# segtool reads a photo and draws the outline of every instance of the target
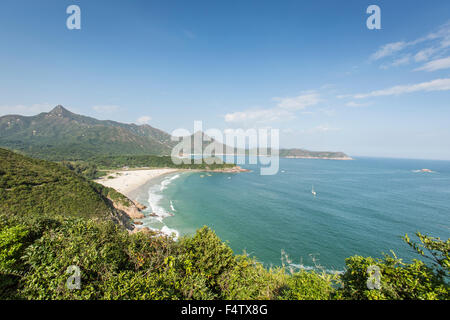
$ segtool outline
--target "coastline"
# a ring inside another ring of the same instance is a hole
[[[321,157],[303,156],[286,156],[280,158],[295,159],[314,159],[331,160],[340,160],[345,161],[354,160],[353,158],[349,157]]]
[[[238,166],[232,168],[216,169],[211,170],[209,169],[183,169],[167,168],[145,169],[114,170],[109,172],[107,176],[94,180],[96,182],[104,186],[112,188],[130,198],[130,195],[137,189],[151,180],[160,176],[177,172],[209,172],[232,173],[247,172],[251,170],[244,169]]]
[[[106,176],[99,179],[93,180],[96,182],[104,186],[112,188],[121,193],[129,198],[131,193],[149,181],[160,176],[181,171],[181,169],[165,168],[159,168],[157,169],[143,169],[121,170],[116,170],[112,171]]]
[[[167,216],[165,212],[161,212],[157,199],[153,200],[148,199],[144,203],[148,202],[148,206],[139,203],[138,197],[136,191],[143,186],[158,178],[171,174],[187,172],[205,172],[232,173],[247,172],[251,170],[244,169],[238,166],[231,167],[233,168],[213,169],[187,169],[165,168],[156,168],[152,169],[142,168],[137,168],[118,170],[109,170],[107,175],[94,181],[106,187],[112,188],[125,196],[133,203],[127,207],[113,201],[115,207],[126,214],[132,219],[134,227],[134,232],[141,231],[145,232],[155,228],[145,226],[142,220],[149,217],[157,218],[162,224],[162,219]],[[178,232],[169,228],[165,225],[160,231],[168,235],[174,232],[178,238]],[[150,208],[150,212],[144,213],[146,208]]]

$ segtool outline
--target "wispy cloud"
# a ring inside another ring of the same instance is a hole
[[[450,90],[450,78],[446,78],[442,79],[438,79],[427,82],[418,83],[418,84],[401,85],[381,90],[378,90],[367,93],[357,94],[352,95],[340,96],[342,98],[347,97],[351,97],[355,99],[360,99],[372,97],[386,96],[395,95],[399,95],[409,93],[417,92],[446,91]]]
[[[434,48],[427,48],[422,50],[421,50],[415,54],[414,58],[416,62],[421,62],[429,60],[429,58],[438,50]]]
[[[427,63],[423,66],[419,68],[415,69],[415,71],[427,71],[429,72],[443,69],[447,69],[450,68],[450,56],[446,58],[437,59]]]
[[[390,56],[402,50],[407,46],[408,46],[408,43],[403,41],[398,41],[400,42],[395,42],[386,44],[379,48],[376,52],[371,55],[370,59],[373,60],[378,60],[388,56]]]
[[[153,119],[149,116],[145,115],[140,117],[137,119],[137,124],[141,125],[143,124],[147,124]]]
[[[384,63],[381,67],[382,69],[386,69],[392,66],[404,65],[413,62],[423,62],[446,52],[450,46],[450,21],[437,29],[437,31],[429,33],[425,36],[409,41],[401,41],[388,43],[382,46],[370,56],[369,61],[376,61],[390,57],[394,59],[392,63]],[[419,44],[422,48],[417,48]],[[410,59],[412,55],[415,59]],[[399,57],[400,53],[404,56]]]
[[[277,97],[272,99],[278,102],[277,106],[284,109],[289,110],[299,110],[304,109],[309,106],[315,105],[321,101],[318,92],[310,92],[294,97],[287,97],[283,98]]]
[[[295,97],[283,97],[285,98],[277,97],[273,98],[273,100],[278,102],[276,107],[265,109],[253,109],[225,114],[225,121],[231,123],[267,123],[271,122],[291,120],[295,118],[295,112],[317,104],[321,101],[320,95],[314,91],[309,91]]]
[[[19,115],[30,116],[38,114],[42,112],[48,112],[55,106],[48,103],[41,103],[43,104],[21,105],[6,105],[0,106],[0,115],[17,114]]]
[[[289,111],[277,108],[273,108],[269,109],[262,109],[248,110],[240,112],[229,113],[225,115],[225,121],[229,123],[247,123],[251,122],[256,123],[266,123],[285,120],[289,120],[294,118],[293,113]]]
[[[406,55],[404,56],[399,58],[388,64],[384,64],[380,66],[380,68],[385,69],[387,69],[391,67],[397,67],[409,64],[411,60],[411,55]]]

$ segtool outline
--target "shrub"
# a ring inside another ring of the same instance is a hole
[[[280,294],[280,299],[293,300],[327,300],[331,299],[334,289],[332,285],[332,275],[320,274],[314,271],[305,271],[303,270],[297,273],[294,273],[291,277],[287,278],[286,287]]]
[[[337,298],[360,300],[365,299],[375,300],[386,299],[449,299],[449,294],[448,287],[440,276],[434,273],[432,269],[420,261],[416,260],[409,264],[403,262],[395,256],[391,257],[386,255],[384,259],[365,258],[360,256],[356,256],[346,259],[347,271],[342,275],[343,288],[338,291]],[[367,285],[368,276],[368,269],[371,265],[379,267],[380,273],[380,289],[369,289]]]

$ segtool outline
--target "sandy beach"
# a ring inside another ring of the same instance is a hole
[[[112,171],[106,176],[96,180],[95,181],[105,186],[110,187],[123,194],[129,197],[130,192],[134,190],[143,185],[151,179],[162,175],[179,171],[179,169],[144,169],[142,170],[120,170]]]

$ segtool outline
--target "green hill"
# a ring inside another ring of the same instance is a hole
[[[171,141],[169,134],[148,125],[125,124],[107,120],[103,121],[73,113],[61,106],[57,106],[50,112],[28,117],[17,115],[9,115],[0,117],[0,146],[36,157],[51,160],[79,160],[101,155],[127,155],[146,154],[169,155],[174,142]]]
[[[58,164],[46,161],[29,158],[4,149],[0,149],[0,212],[10,215],[28,216],[32,217],[37,215],[51,217],[55,216],[91,218],[103,220],[111,219],[130,228],[130,220],[125,213],[114,208],[113,201],[130,202],[127,198],[111,189],[89,181],[70,170]]]

